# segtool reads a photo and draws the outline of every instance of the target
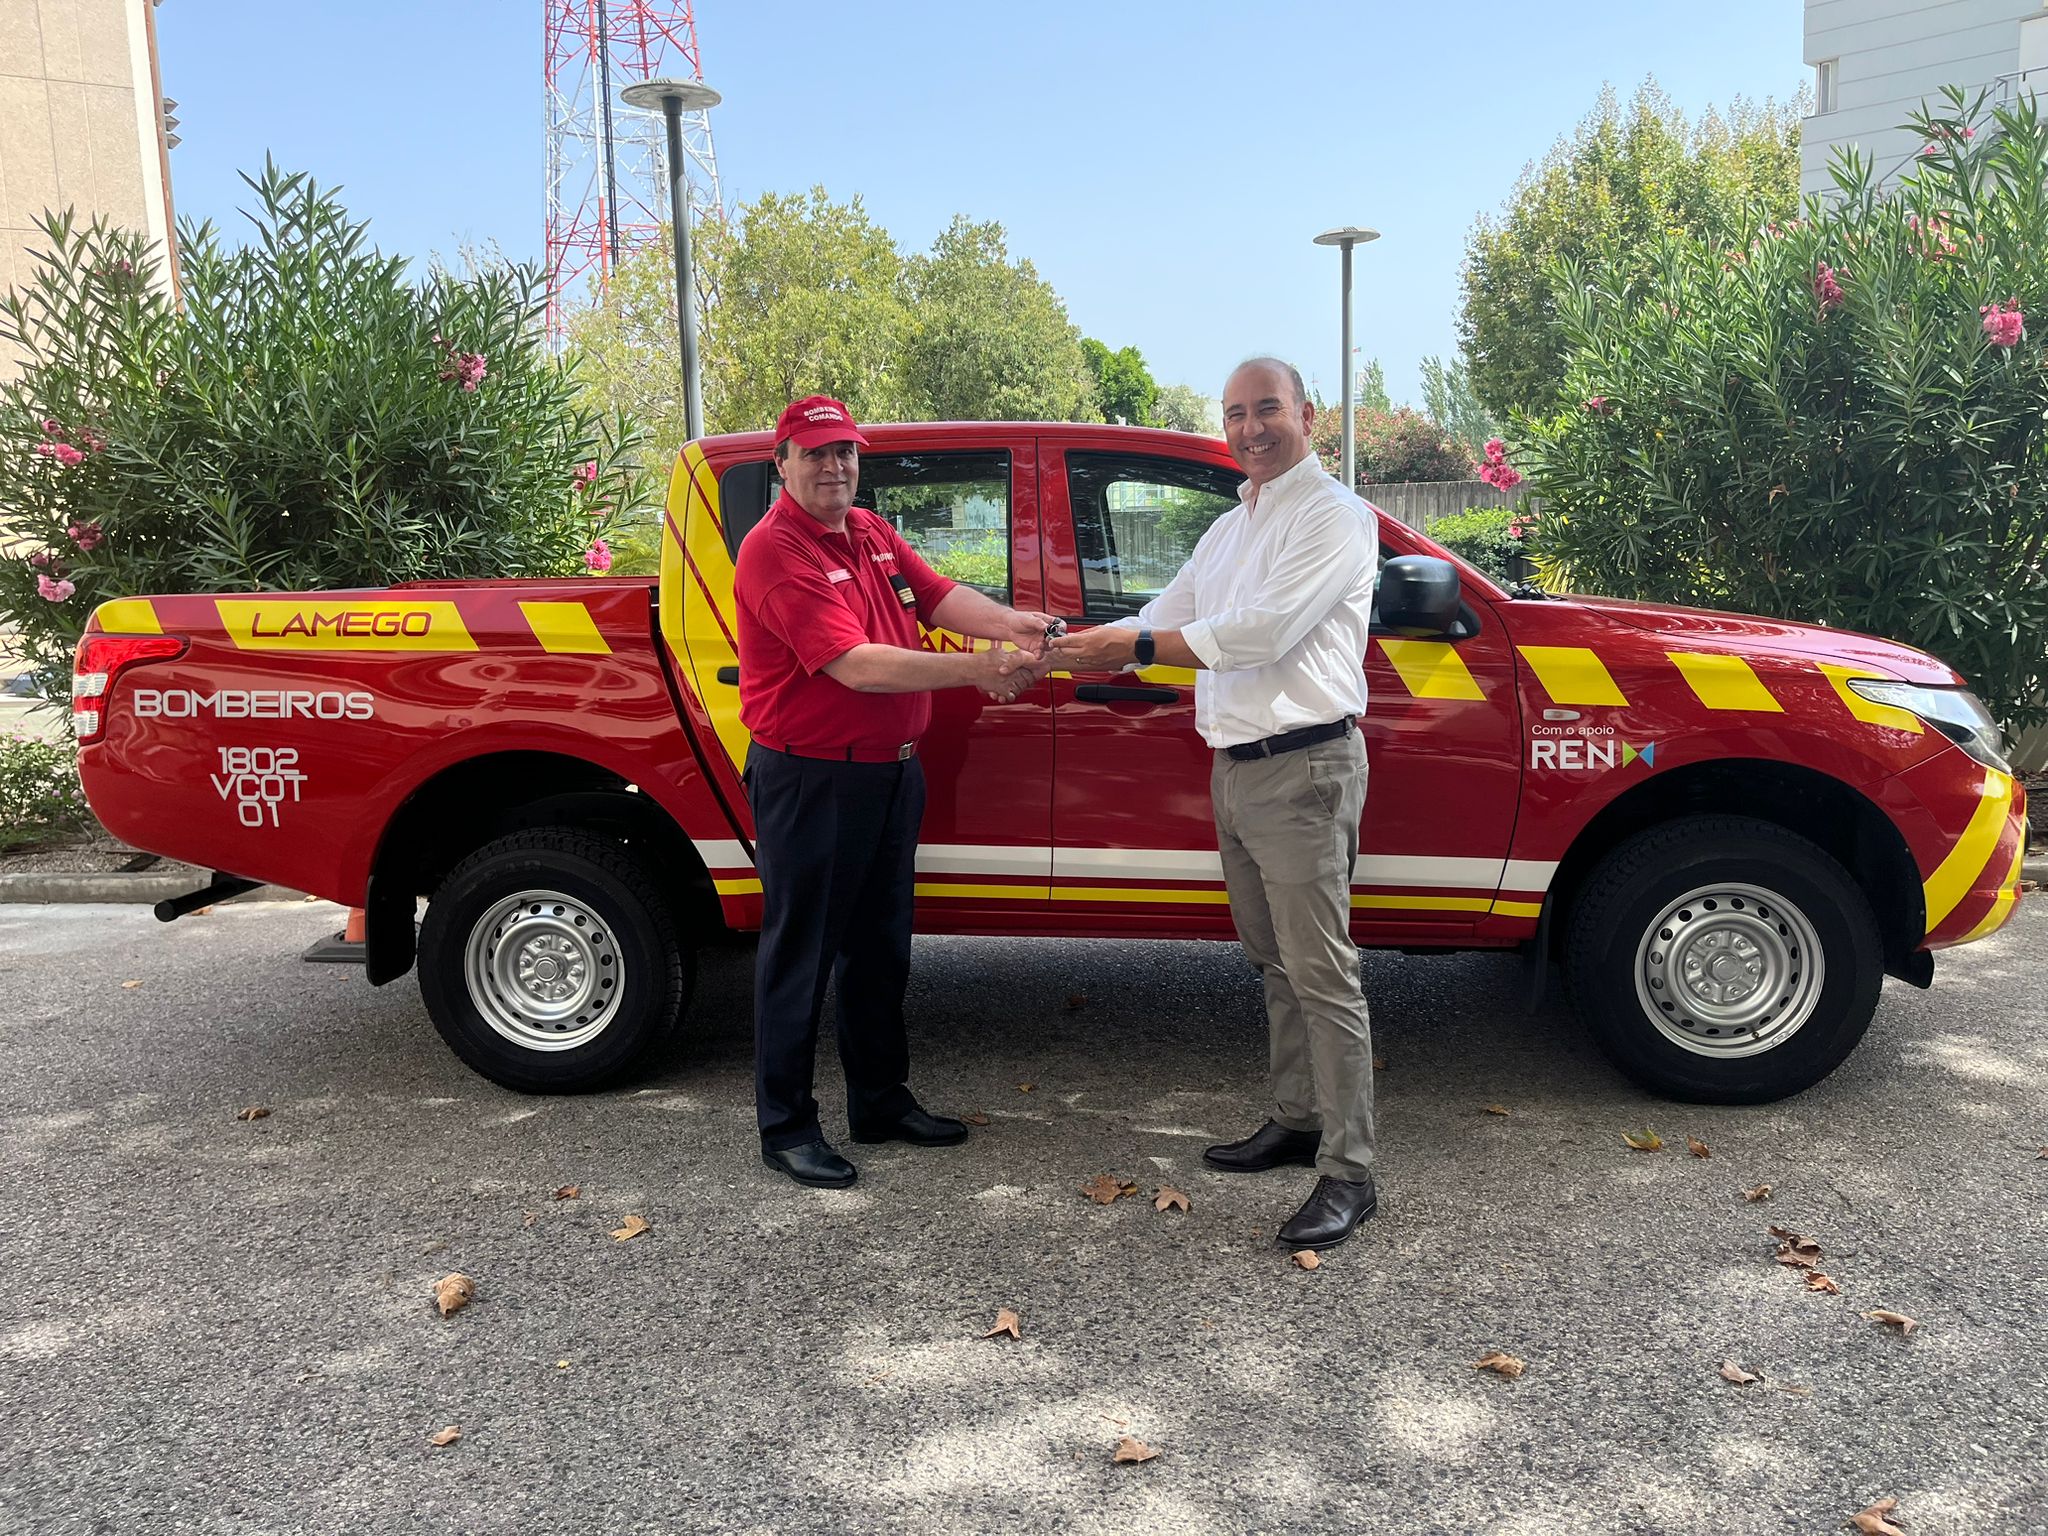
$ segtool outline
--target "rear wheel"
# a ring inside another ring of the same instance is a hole
[[[639,858],[618,844],[567,830],[539,830],[510,835],[478,850],[452,870],[430,903],[421,927],[419,964],[421,992],[438,1031],[465,1064],[504,1086],[531,1093],[579,1092],[602,1086],[626,1072],[670,1030],[683,1011],[694,978],[691,957],[682,949],[669,904]]]
[[[1659,1094],[1693,1102],[1758,1103],[1788,1097],[1823,1079],[1848,1056],[1870,1024],[1881,987],[1884,963],[1877,921],[1863,892],[1844,868],[1819,846],[1771,823],[1726,816],[1688,817],[1639,834],[1617,847],[1594,869],[1577,900],[1570,923],[1565,967],[1574,1000],[1602,1048],[1633,1079]]]

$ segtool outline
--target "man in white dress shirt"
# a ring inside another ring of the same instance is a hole
[[[1357,950],[1349,935],[1351,881],[1367,784],[1367,756],[1355,723],[1366,709],[1365,657],[1377,564],[1377,519],[1363,501],[1322,469],[1308,441],[1313,418],[1298,371],[1275,358],[1242,363],[1225,385],[1223,408],[1225,440],[1244,474],[1239,505],[1213,523],[1174,580],[1138,616],[1057,640],[1056,658],[1075,672],[1157,664],[1196,669],[1196,726],[1215,753],[1211,795],[1232,917],[1248,956],[1263,978],[1270,1039],[1271,1116],[1252,1136],[1206,1150],[1209,1165],[1234,1172],[1311,1164],[1320,1175],[1309,1199],[1277,1234],[1291,1248],[1326,1248],[1341,1242],[1376,1209],[1372,1049]]]

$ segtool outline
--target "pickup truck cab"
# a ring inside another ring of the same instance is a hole
[[[463,1060],[524,1091],[579,1091],[617,1078],[685,1014],[699,944],[760,925],[733,634],[733,557],[778,489],[768,433],[693,441],[678,456],[666,504],[660,578],[422,582],[366,591],[159,596],[103,604],[81,645],[74,684],[82,779],[110,831],[141,848],[366,909],[367,979],[381,985],[417,966],[428,1014]],[[1561,964],[1578,1012],[1619,1067],[1656,1092],[1690,1100],[1757,1103],[1803,1090],[1840,1064],[1870,1024],[1886,973],[1926,987],[1937,949],[1990,935],[2015,908],[2025,808],[1997,730],[1951,668],[1906,646],[1819,626],[1504,588],[1381,513],[1382,574],[1363,728],[1372,768],[1351,900],[1360,945],[1405,950],[1502,949]],[[1211,753],[1193,730],[1193,673],[1157,666],[1130,675],[1053,675],[1007,706],[965,689],[936,694],[917,892],[922,932],[1231,939],[1208,796]],[[858,495],[944,573],[1077,628],[1134,613],[1167,582],[1212,520],[1235,504],[1239,473],[1218,440],[1143,429],[1069,424],[956,423],[871,427]],[[985,644],[933,632],[936,648]]]

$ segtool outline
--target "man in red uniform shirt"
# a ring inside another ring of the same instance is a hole
[[[930,689],[972,685],[1005,703],[1038,682],[1050,616],[1013,610],[933,572],[889,523],[854,504],[863,436],[839,401],[815,395],[791,403],[777,423],[775,452],[784,493],[741,544],[735,578],[742,722],[753,735],[746,768],[765,909],[755,977],[757,1117],[765,1163],[803,1184],[843,1188],[858,1172],[823,1139],[812,1083],[819,1016],[828,979],[837,976],[837,1039],[847,1082],[849,1130],[855,1141],[950,1145],[966,1139],[964,1123],[924,1112],[910,1093],[903,1007],[910,955],[915,851],[926,791],[915,743],[931,718]],[[918,622],[1019,647],[940,655],[920,648]]]

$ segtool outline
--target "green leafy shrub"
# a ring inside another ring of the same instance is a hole
[[[1356,408],[1354,432],[1359,485],[1464,480],[1476,478],[1478,466],[1470,451],[1437,423],[1410,406],[1387,410],[1367,406]],[[1313,424],[1310,443],[1330,472],[1340,474],[1342,411],[1340,407],[1319,413]]]
[[[1507,507],[1477,507],[1435,519],[1425,530],[1429,538],[1472,564],[1501,585],[1510,584],[1509,557],[1524,548],[1518,531],[1521,526],[1519,514]]]
[[[1887,194],[1852,151],[1834,165],[1839,202],[1810,198],[1794,224],[1763,224],[1736,246],[1669,232],[1653,237],[1651,276],[1638,282],[1616,252],[1562,285],[1569,409],[1521,425],[1516,457],[1544,508],[1531,533],[1535,549],[1578,589],[1824,622],[1917,644],[1957,666],[2009,728],[2044,720],[2048,670],[2048,362],[2040,333],[2048,314],[2048,129],[2031,99],[1988,115],[1952,90],[1944,113],[1914,119],[1927,145],[1912,173]]]
[[[231,248],[206,224],[182,232],[182,311],[153,282],[158,259],[140,235],[50,214],[32,282],[0,301],[0,339],[20,350],[23,372],[0,389],[0,526],[29,545],[0,564],[0,616],[15,621],[37,666],[61,676],[90,608],[104,599],[141,593],[376,585],[413,578],[577,574],[606,565],[602,537],[613,517],[644,495],[628,461],[634,427],[579,405],[575,379],[544,345],[544,279],[538,268],[485,265],[466,277],[439,270],[410,282],[403,262],[366,246],[367,229],[307,177],[267,168],[253,188],[252,242]]]
[[[1007,593],[1010,577],[1007,543],[1001,530],[989,530],[975,543],[960,543],[943,552],[936,553],[927,561],[935,572],[952,580],[1002,593]]]
[[[11,733],[0,735],[0,850],[10,850],[57,840],[89,830],[95,825],[78,779],[75,748],[64,742],[52,742],[28,735]]]

